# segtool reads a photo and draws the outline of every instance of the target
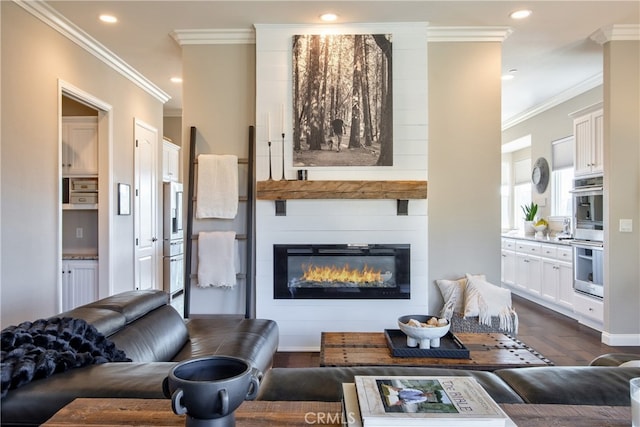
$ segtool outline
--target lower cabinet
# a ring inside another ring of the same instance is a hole
[[[573,308],[573,267],[572,263],[560,261],[554,259],[542,258],[541,263],[542,267],[541,296],[551,302],[559,304],[569,309]]]
[[[602,300],[575,292],[573,296],[575,312],[579,321],[584,324],[598,330],[602,330],[604,318],[604,305]]]
[[[573,265],[573,253],[571,247],[525,240],[503,238],[502,245],[502,283],[515,293],[550,308],[567,315],[574,316]]]
[[[92,302],[98,299],[98,261],[94,260],[63,260],[62,265],[62,311],[70,310],[78,306]]]

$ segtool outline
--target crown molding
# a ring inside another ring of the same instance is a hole
[[[29,13],[43,22],[87,51],[154,97],[165,104],[171,97],[157,86],[103,45],[48,5],[42,0],[27,1],[23,0],[13,0],[14,3],[20,6]]]
[[[428,42],[502,42],[513,32],[512,28],[499,26],[493,27],[492,26],[482,27],[453,26],[451,27],[428,27]]]
[[[426,29],[428,42],[502,42],[514,31],[509,27],[428,27],[426,23],[413,23],[421,28]],[[253,44],[256,40],[254,30],[232,29],[225,30],[207,29],[200,29],[196,30],[176,30],[171,32],[171,36],[179,45],[226,44]],[[311,26],[296,24],[286,25],[255,24],[255,29],[274,28],[308,28]],[[356,24],[352,26],[377,28],[378,32],[381,25],[392,28],[399,24],[388,24],[370,23],[368,24]],[[318,26],[323,29],[331,29],[349,27],[349,24],[338,26]],[[410,23],[402,23],[404,28]]]
[[[579,95],[598,86],[603,84],[603,73],[599,73],[585,80],[579,84],[572,87],[550,98],[546,101],[519,114],[511,117],[502,122],[502,132],[537,115]]]
[[[640,25],[636,24],[615,24],[600,28],[590,36],[590,38],[601,45],[610,41],[640,41]]]
[[[235,29],[222,30],[210,29],[199,29],[197,30],[175,30],[170,33],[171,37],[181,46],[188,45],[225,44],[255,44],[255,33],[253,30]]]

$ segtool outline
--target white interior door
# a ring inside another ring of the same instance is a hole
[[[158,289],[158,253],[157,196],[157,186],[158,181],[156,163],[158,136],[158,130],[136,119],[135,124],[135,188],[134,192],[135,238],[135,289]]]

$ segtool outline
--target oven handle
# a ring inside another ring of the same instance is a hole
[[[571,190],[570,191],[571,193],[579,195],[601,195],[603,191],[603,187],[601,186],[594,186],[590,187],[578,187]]]

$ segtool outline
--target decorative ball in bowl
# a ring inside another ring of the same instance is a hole
[[[398,318],[398,324],[401,331],[407,335],[407,347],[418,347],[424,349],[436,348],[440,346],[440,338],[447,334],[450,328],[450,322],[445,319],[440,319],[436,316],[430,315],[406,315]]]

